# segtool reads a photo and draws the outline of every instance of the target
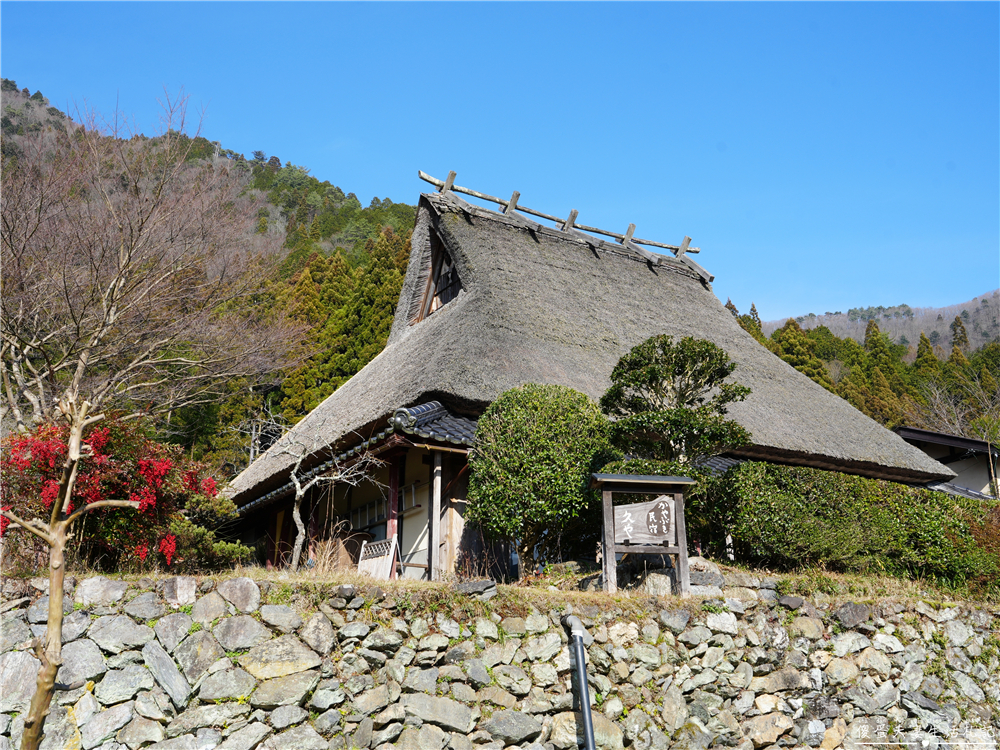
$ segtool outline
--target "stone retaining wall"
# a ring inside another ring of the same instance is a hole
[[[57,692],[45,728],[44,748],[191,750],[337,750],[348,747],[417,750],[568,750],[582,744],[567,635],[559,623],[569,604],[515,618],[501,611],[463,623],[438,613],[404,619],[394,601],[374,587],[361,593],[343,585],[310,614],[265,602],[269,584],[244,578],[220,582],[183,577],[136,584],[96,577],[68,586],[61,684],[85,681],[85,686]],[[594,637],[587,664],[597,740],[601,750],[704,750],[715,745],[740,748],[818,747],[880,750],[892,741],[931,750],[947,745],[975,750],[995,750],[1000,719],[999,612],[977,605],[940,608],[924,603],[813,603],[779,595],[771,582],[742,574],[722,576],[708,563],[697,570],[707,600],[660,598],[648,618],[628,622],[614,606],[577,606],[575,611]],[[0,750],[18,746],[38,667],[25,642],[44,633],[47,582],[4,580],[0,636]]]

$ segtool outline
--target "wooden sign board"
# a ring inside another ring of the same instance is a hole
[[[674,546],[676,542],[676,532],[674,500],[672,496],[662,495],[651,501],[614,507],[615,544],[632,544]]]
[[[696,481],[683,477],[592,474],[590,487],[601,491],[603,511],[602,562],[605,592],[612,593],[617,592],[617,555],[630,553],[671,555],[676,558],[677,583],[680,595],[687,595],[690,590],[684,508],[684,491]],[[653,496],[655,500],[614,507],[612,497],[615,492],[633,495],[637,494]]]

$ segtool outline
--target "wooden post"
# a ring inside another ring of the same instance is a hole
[[[400,475],[401,463],[405,462],[405,453],[392,456],[389,462],[389,486],[386,517],[386,539],[392,539],[397,536],[398,528],[400,481]],[[391,563],[389,576],[390,580],[396,579],[396,570],[395,559]]]
[[[428,538],[428,566],[429,580],[436,581],[440,578],[438,566],[439,557],[441,501],[442,491],[442,453],[434,450],[433,454],[432,486],[431,501],[429,505]]]
[[[504,211],[504,215],[511,215],[516,209],[520,194],[518,191],[513,191],[511,198],[508,203]]]
[[[457,175],[455,171],[449,171],[448,177],[446,179],[444,185],[439,189],[442,194],[448,193],[452,188],[454,184],[454,181]]]
[[[679,594],[686,597],[690,592],[690,580],[689,576],[684,505],[684,493],[675,493],[674,497],[677,538],[677,545],[679,549],[677,570]]]
[[[627,248],[631,244],[631,240],[636,227],[635,223],[630,223],[621,244]]]
[[[675,253],[675,257],[679,258],[685,255],[688,251],[691,240],[691,237],[685,236],[681,245],[680,245]]]
[[[612,492],[608,489],[604,489],[602,493],[603,503],[603,509],[604,531],[602,551],[602,561],[604,580],[603,590],[607,593],[615,593],[617,589],[617,566],[615,548],[614,516],[612,498]]]

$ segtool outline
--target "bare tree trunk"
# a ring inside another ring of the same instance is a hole
[[[54,530],[50,555],[49,605],[45,648],[36,639],[36,654],[41,662],[36,684],[36,691],[32,699],[25,721],[21,750],[37,750],[43,738],[42,727],[54,693],[56,676],[61,662],[61,633],[63,617],[64,585],[65,568],[64,563],[64,554],[66,539],[66,527],[60,524],[60,528]]]
[[[520,579],[527,577],[534,568],[534,555],[533,551],[534,547],[530,542],[526,542],[518,547],[519,563],[518,570]]]
[[[293,507],[292,518],[297,530],[296,538],[294,543],[290,568],[293,573],[297,571],[306,535],[306,529],[301,517],[301,504],[304,496],[300,494],[296,496]]]

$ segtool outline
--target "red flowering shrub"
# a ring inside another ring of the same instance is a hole
[[[176,537],[171,534],[167,534],[160,542],[159,549],[166,559],[169,566],[176,551]]]
[[[139,502],[139,509],[102,508],[92,512],[76,525],[77,555],[95,565],[120,569],[175,563],[187,569],[209,567],[249,556],[248,548],[217,541],[210,529],[235,512],[232,502],[218,496],[215,479],[205,474],[205,467],[185,460],[180,449],[152,441],[142,423],[111,418],[96,425],[84,434],[84,453],[71,501],[76,507],[102,500],[124,499]],[[41,517],[47,520],[59,491],[59,481],[66,452],[67,426],[45,425],[26,435],[11,435],[3,440],[0,462],[0,502],[23,518]],[[44,551],[35,538],[23,533],[8,533],[5,520],[0,527],[6,545],[23,564],[34,568]],[[160,556],[149,554],[158,549]]]

